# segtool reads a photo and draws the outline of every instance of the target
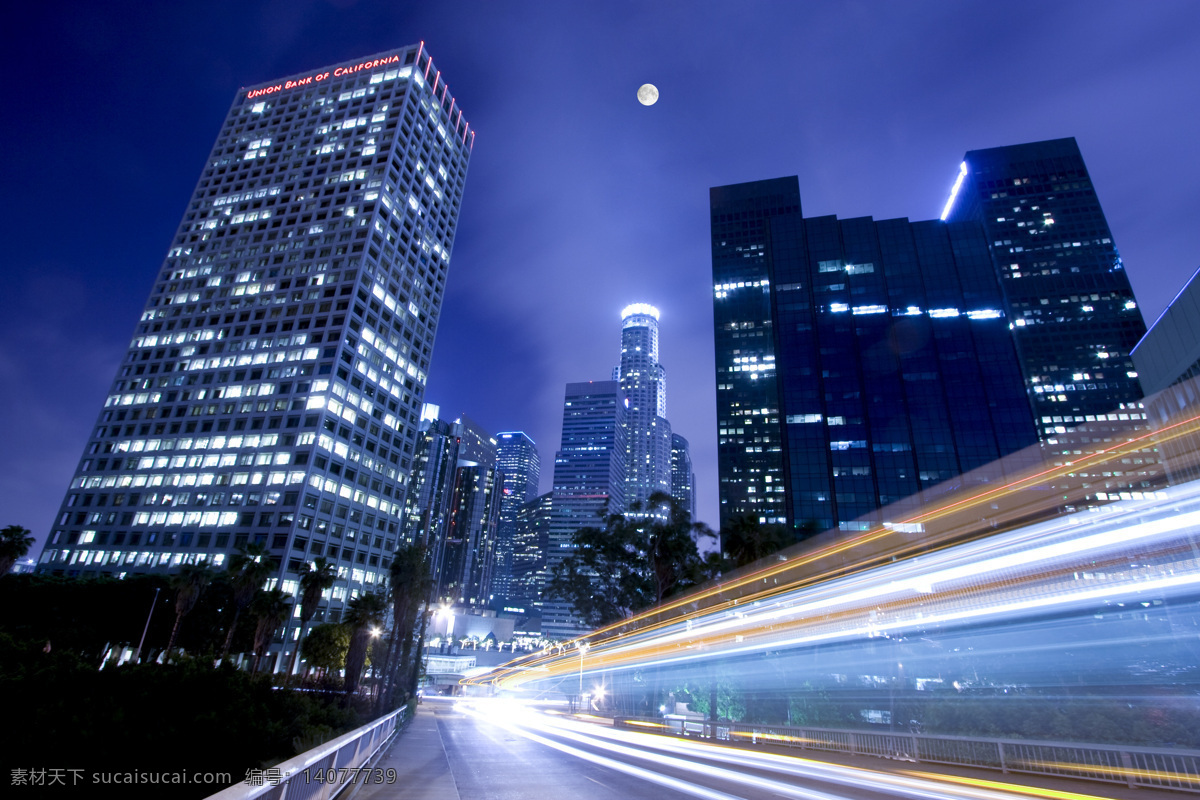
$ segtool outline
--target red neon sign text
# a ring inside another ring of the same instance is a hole
[[[331,72],[327,71],[269,86],[248,91],[246,97],[250,99],[319,82],[327,79],[332,76],[339,77],[353,74],[362,70],[372,69],[384,65],[399,63],[399,55],[390,56],[358,64],[351,67],[339,67]]]

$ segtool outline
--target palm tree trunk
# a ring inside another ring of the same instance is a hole
[[[296,640],[294,649],[290,661],[287,674],[289,681],[294,674],[300,648],[304,638],[304,630],[307,624],[303,619],[299,631],[299,635]]]
[[[173,649],[181,622],[183,614],[177,611],[175,621],[170,634],[166,650],[168,660]]]
[[[389,636],[382,664],[379,670],[380,679],[377,685],[377,693],[375,698],[374,711],[376,717],[380,715],[385,703],[386,697],[390,690],[390,685],[395,678],[388,672],[393,660],[394,652],[396,648],[396,632],[394,624]]]
[[[428,618],[428,614],[421,612],[421,627],[417,642],[417,647],[410,678],[408,691],[412,694],[415,694],[418,687],[420,666],[423,650]]]
[[[221,655],[221,661],[224,662],[228,655],[241,612],[241,608],[235,607],[235,613],[230,625],[223,647]]]

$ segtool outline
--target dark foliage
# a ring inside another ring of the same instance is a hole
[[[696,538],[714,536],[704,523],[693,523],[688,512],[666,494],[656,493],[649,498],[647,510],[665,510],[666,520],[643,516],[639,507],[631,515],[609,514],[602,516],[604,527],[582,528],[573,535],[574,553],[561,562],[547,588],[548,597],[572,603],[577,615],[589,626],[600,627],[624,619],[636,611],[649,607],[676,593],[695,586],[705,578],[704,563],[699,556]]]
[[[255,677],[227,666],[213,670],[210,662],[189,659],[165,666],[154,664],[99,670],[70,652],[51,649],[47,654],[37,642],[20,642],[0,632],[0,694],[6,698],[6,722],[19,733],[6,748],[4,769],[58,768],[97,771],[229,771],[235,783],[245,778],[247,769],[263,767],[295,755],[297,746],[310,746],[365,723],[354,711],[317,694],[277,689],[268,677]],[[222,787],[204,786],[172,786],[170,797],[205,797]],[[162,796],[163,787],[123,786],[122,796]]]

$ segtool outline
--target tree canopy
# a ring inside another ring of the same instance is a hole
[[[549,598],[571,603],[580,619],[590,626],[599,627],[624,619],[636,611],[653,605],[678,592],[696,585],[704,579],[704,562],[699,555],[697,539],[715,536],[705,524],[693,522],[687,509],[666,493],[654,493],[644,506],[635,505],[629,514],[606,513],[601,516],[603,527],[584,527],[573,534],[574,553],[559,564],[547,588]]]
[[[799,535],[788,530],[784,525],[763,523],[753,516],[743,515],[734,518],[720,529],[722,572],[746,566],[769,556],[809,535],[816,532],[817,524],[810,522],[804,524]]]
[[[7,574],[18,560],[25,556],[36,541],[29,530],[19,525],[10,525],[0,530],[0,576]]]
[[[339,623],[325,623],[313,626],[302,642],[300,647],[303,657],[311,666],[321,670],[325,673],[335,672],[344,668],[351,637],[351,631],[347,625]]]

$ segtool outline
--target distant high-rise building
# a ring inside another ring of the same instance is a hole
[[[385,581],[406,496],[429,362],[441,306],[473,135],[423,45],[413,45],[243,88],[235,97],[189,201],[41,555],[40,569],[70,575],[139,573],[203,561],[219,566],[250,541],[265,544],[279,563],[276,584],[296,598],[299,578],[317,554],[332,559],[339,573],[317,619],[338,618],[352,594],[376,589]],[[291,650],[300,621],[291,615],[281,649]]]
[[[537,496],[540,477],[540,461],[536,445],[526,433],[512,431],[499,433],[496,438],[498,443],[497,450],[498,465],[504,477],[504,483],[497,537],[496,569],[493,578],[493,594],[501,598],[508,598],[512,592],[511,582],[514,568],[514,540],[517,532],[519,511],[526,503]]]
[[[455,478],[445,530],[445,543],[441,570],[438,576],[438,598],[447,603],[475,606],[487,606],[492,600],[492,583],[497,553],[497,539],[504,479],[498,466],[497,441],[465,415],[454,423],[458,441]]]
[[[712,188],[711,205],[721,525],[739,516],[788,525],[798,531],[846,526],[858,517],[1036,442],[1036,434],[1000,291],[981,226],[973,222],[803,218],[796,177]]]
[[[626,429],[625,425],[626,399],[620,383],[612,381],[568,383],[565,395],[561,445],[555,457],[551,513],[545,563],[538,591],[544,590],[545,582],[556,566],[573,551],[572,537],[579,528],[602,525],[602,513],[624,513],[625,507]],[[576,618],[570,604],[543,599],[543,634],[551,639],[567,638],[587,630]]]
[[[622,310],[621,362],[614,372],[614,379],[619,381],[627,402],[624,420],[626,454],[625,477],[625,510],[646,504],[647,499],[654,493],[671,493],[671,428],[666,416],[665,369],[659,361],[659,310],[647,304],[632,304]]]
[[[695,480],[690,453],[689,443],[685,438],[677,434],[672,434],[671,441],[671,496],[694,517],[696,504],[694,491]]]
[[[942,218],[949,221],[973,221],[983,226],[1004,295],[1005,309],[1020,358],[1029,398],[1043,441],[1049,441],[1065,429],[1112,414],[1140,414],[1142,391],[1129,353],[1147,331],[1090,176],[1073,137],[967,152]]]
[[[457,425],[438,418],[440,410],[437,405],[425,404],[421,410],[420,429],[415,452],[410,490],[407,497],[402,525],[402,541],[418,544],[427,549],[431,574],[438,577],[441,573],[445,544],[445,532],[456,475],[459,440]]]
[[[540,572],[545,567],[549,538],[552,509],[552,492],[547,492],[528,501],[518,509],[516,517],[516,530],[513,542],[512,565],[508,603],[528,609],[540,598],[538,578]]]

